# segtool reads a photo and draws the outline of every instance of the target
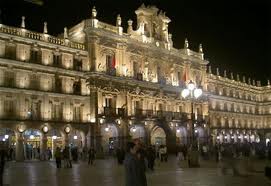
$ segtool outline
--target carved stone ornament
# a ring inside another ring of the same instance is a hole
[[[136,94],[139,95],[141,91],[139,86],[137,86],[135,90]]]

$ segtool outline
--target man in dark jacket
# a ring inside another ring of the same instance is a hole
[[[137,159],[137,150],[138,150],[135,144],[131,142],[130,141],[127,145],[127,153],[125,157],[124,163],[125,167],[125,186],[147,186],[147,182],[144,170],[143,170],[141,165],[140,160]]]
[[[6,152],[4,149],[0,149],[0,171],[1,175],[0,180],[0,186],[3,186],[3,177],[5,164]]]
[[[88,162],[88,166],[89,164],[93,165],[95,158],[95,153],[96,153],[94,149],[92,148],[90,148],[88,152],[89,157]]]

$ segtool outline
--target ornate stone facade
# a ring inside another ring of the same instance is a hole
[[[252,84],[244,79],[243,82],[226,77],[206,71],[208,62],[205,58],[201,44],[198,53],[189,49],[189,42],[185,40],[184,49],[177,49],[173,47],[172,35],[168,31],[169,18],[155,7],[147,7],[143,5],[135,12],[137,16],[136,30],[129,19],[127,33],[123,29],[120,14],[116,19],[116,27],[102,22],[97,18],[97,10],[93,8],[90,17],[70,29],[64,28],[64,33],[58,37],[54,37],[48,34],[47,23],[44,23],[44,33],[38,33],[27,30],[24,16],[20,29],[0,24],[0,126],[2,130],[0,138],[8,141],[10,145],[16,145],[17,160],[23,160],[22,149],[39,147],[43,153],[47,147],[54,148],[72,143],[77,147],[92,146],[107,153],[115,148],[124,145],[129,138],[140,138],[147,144],[167,144],[169,151],[173,152],[178,144],[190,142],[191,132],[191,101],[182,98],[181,93],[184,84],[191,80],[204,89],[203,97],[194,103],[194,111],[197,121],[195,125],[198,142],[202,143],[219,140],[225,142],[242,141],[246,138],[251,141],[257,141],[260,132],[270,128],[271,118],[271,87]]]

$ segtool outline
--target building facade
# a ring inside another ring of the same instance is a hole
[[[208,62],[205,58],[201,44],[197,53],[189,48],[189,43],[185,39],[184,48],[178,49],[173,47],[172,35],[168,31],[168,26],[171,20],[161,11],[152,6],[143,6],[135,11],[137,18],[136,30],[131,19],[128,23],[127,32],[123,30],[121,16],[117,16],[115,26],[107,24],[98,20],[97,11],[93,8],[90,17],[69,29],[65,28],[63,33],[58,38],[48,34],[47,23],[44,23],[44,29],[43,33],[34,32],[26,29],[25,17],[22,17],[21,27],[16,28],[0,24],[0,124],[1,130],[0,139],[16,149],[16,160],[22,160],[28,157],[28,149],[39,148],[42,155],[48,147],[54,150],[56,146],[63,146],[71,144],[80,148],[93,146],[100,152],[109,153],[117,147],[123,147],[128,140],[139,138],[146,144],[161,145],[167,145],[169,151],[174,152],[177,145],[190,143],[193,132],[199,143],[234,142],[242,142],[246,140],[252,142],[258,142],[268,137],[267,133],[271,123],[271,85],[263,86],[243,77],[242,82],[239,77],[227,76],[226,72],[220,74],[218,68],[214,74],[211,68],[207,69]],[[181,91],[190,80],[203,89],[203,94],[199,100],[189,100],[181,97]],[[195,131],[191,130],[193,123]]]

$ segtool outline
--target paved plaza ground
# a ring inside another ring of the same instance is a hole
[[[64,168],[60,169],[56,169],[54,162],[45,162],[35,161],[18,163],[16,162],[12,162],[8,163],[4,176],[4,181],[5,185],[14,186],[124,186],[124,170],[123,166],[117,165],[116,160],[112,159],[97,160],[94,166],[89,166],[84,162],[74,163],[72,169],[68,169]],[[256,171],[245,177],[233,176],[230,171],[227,175],[221,174],[220,165],[213,162],[201,162],[201,168],[188,168],[185,162],[179,167],[174,156],[171,156],[168,163],[162,163],[156,166],[156,170],[153,172],[147,172],[148,186],[267,186],[271,183],[268,179],[264,177],[263,169],[265,162],[258,162],[256,166],[257,171]]]

